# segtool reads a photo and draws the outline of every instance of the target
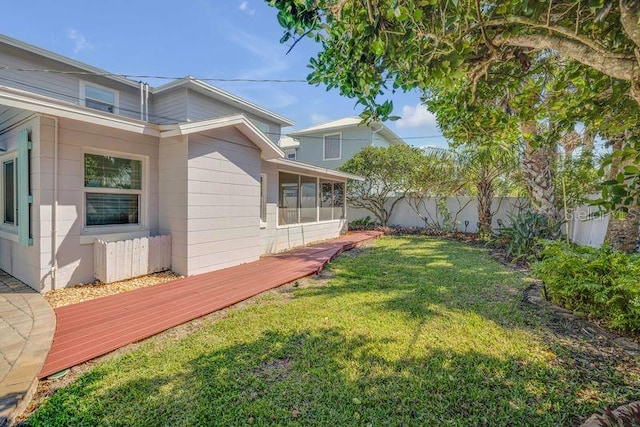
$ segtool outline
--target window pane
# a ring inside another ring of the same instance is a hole
[[[85,85],[85,98],[89,98],[92,100],[98,101],[107,104],[115,105],[115,92],[89,85]]]
[[[14,161],[10,161],[3,164],[4,198],[4,222],[8,224],[15,224],[15,184]]]
[[[118,194],[86,193],[86,225],[90,226],[99,225],[139,224],[139,195],[135,194]]]
[[[85,98],[85,106],[92,109],[113,113],[115,112],[115,108],[114,105],[93,100],[87,98],[86,100]]]
[[[324,137],[324,160],[335,159],[339,159],[341,156],[340,149],[340,145],[341,135],[329,135]]]
[[[298,207],[299,181],[299,176],[285,173],[279,173],[279,224],[283,225],[288,224],[293,224],[298,223]]]
[[[313,177],[301,176],[301,204],[300,221],[304,223],[307,222],[313,222],[317,221],[317,180]]]
[[[127,159],[93,154],[85,154],[84,161],[85,187],[102,188],[129,189],[141,189],[142,171],[142,162],[138,160]]]
[[[333,194],[332,183],[330,182],[321,181],[320,207],[320,221],[332,220]]]
[[[345,218],[345,213],[344,200],[345,194],[344,192],[345,184],[341,182],[336,182],[333,186],[333,194],[334,198],[333,199],[334,203],[333,218],[336,219],[341,219]]]

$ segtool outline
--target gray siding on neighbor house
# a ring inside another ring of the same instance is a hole
[[[355,155],[355,153],[364,147],[372,145],[373,141],[373,135],[371,129],[367,127],[357,127],[355,128],[349,128],[338,131],[331,131],[319,132],[316,134],[299,136],[295,138],[300,141],[297,156],[297,160],[332,169],[336,169]],[[324,136],[336,134],[337,133],[342,133],[341,156],[340,160],[324,160]]]
[[[190,275],[202,273],[256,260],[260,257],[259,235],[260,187],[259,183],[261,167],[260,150],[237,130],[232,127],[189,136],[188,183],[188,269]]]
[[[140,94],[138,89],[104,77],[84,75],[80,76],[71,74],[10,70],[0,70],[0,85],[6,86],[69,102],[78,105],[82,105],[80,89],[80,82],[84,81],[100,85],[119,91],[119,115],[135,118],[140,118]],[[56,70],[79,71],[68,65],[5,45],[0,44],[0,64],[8,67],[24,69],[49,69]]]

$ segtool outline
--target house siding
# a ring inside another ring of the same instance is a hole
[[[130,154],[144,157],[146,168],[145,191],[143,195],[147,214],[144,229],[153,235],[158,233],[158,147],[157,138],[115,130],[71,120],[59,119],[59,140],[58,151],[59,163],[58,186],[57,247],[58,269],[56,286],[61,287],[79,283],[88,283],[93,281],[93,245],[81,243],[81,236],[86,235],[87,231],[84,226],[84,195],[83,158],[84,148],[103,150],[108,153],[119,154]],[[51,278],[47,275],[51,260],[51,213],[53,201],[53,174],[54,122],[50,119],[44,119],[39,153],[34,152],[33,156],[38,155],[40,163],[38,168],[40,176],[40,201],[34,200],[34,209],[38,209],[43,214],[41,218],[33,218],[33,224],[39,223],[42,228],[41,238],[43,243],[40,252],[40,258],[42,291],[51,289]],[[113,227],[113,234],[123,230],[117,227]]]
[[[163,124],[169,124],[173,123],[186,122],[188,117],[187,109],[188,107],[188,97],[186,88],[180,88],[172,91],[151,95],[149,118],[152,122]]]
[[[40,118],[35,117],[0,135],[0,145],[6,147],[7,151],[1,157],[14,154],[17,149],[17,134],[24,129],[28,129],[33,146],[31,153],[31,164],[30,171],[31,193],[33,197],[31,227],[33,246],[23,246],[17,242],[17,232],[3,225],[0,225],[0,269],[29,284],[39,291],[43,288],[41,279],[40,252],[51,241],[46,239],[47,231],[42,225],[47,218],[47,209],[40,208],[45,195],[42,190],[47,178],[39,173],[40,167],[41,137]]]
[[[188,196],[187,192],[188,184],[188,137],[177,137],[176,138],[164,139],[160,141],[159,150],[159,197],[159,211],[158,216],[160,234],[172,234],[172,270],[181,275],[188,275],[188,254],[187,250],[188,234],[187,224],[188,212]]]
[[[295,137],[300,141],[300,146],[297,153],[297,160],[331,169],[337,169],[349,159],[353,157],[358,151],[367,146],[373,145],[373,134],[370,128],[366,127],[357,127],[333,131],[330,130],[310,135],[304,135]],[[324,135],[331,135],[337,133],[342,133],[341,152],[341,158],[338,160],[324,160]]]
[[[228,128],[189,136],[188,185],[188,266],[189,274],[198,274],[256,260],[260,256],[259,241],[259,216],[260,194],[259,179],[261,170],[260,151],[237,130]]]
[[[77,75],[59,73],[29,72],[6,69],[0,71],[0,85],[14,88],[80,105],[82,105],[80,90],[80,84],[81,80],[107,87],[119,91],[119,114],[130,118],[140,118],[140,94],[138,89],[103,77],[83,75],[80,79]],[[68,65],[24,51],[4,44],[0,44],[0,63],[7,67],[25,69],[50,69],[70,71],[78,71]]]

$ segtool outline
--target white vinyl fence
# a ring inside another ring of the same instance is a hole
[[[94,241],[94,277],[104,283],[108,283],[171,269],[171,235],[107,242],[100,240]]]
[[[595,209],[586,205],[569,213],[569,235],[571,240],[577,244],[597,247],[601,246],[605,239],[609,217],[594,217]],[[425,227],[425,223],[413,208],[417,206],[421,215],[426,218],[432,223],[443,225],[443,218],[442,213],[437,207],[437,199],[429,198],[424,200],[417,201],[412,199],[399,202],[396,206],[389,222],[390,226],[413,227]],[[478,232],[477,200],[473,197],[446,197],[446,205],[457,231],[473,233]],[[510,225],[509,217],[527,208],[527,200],[513,197],[497,197],[493,200],[492,207],[494,214],[492,226],[497,232],[501,225],[506,226]],[[364,218],[368,216],[375,220],[374,215],[367,210],[349,207],[347,211],[347,219],[351,221]],[[390,198],[388,202],[390,204],[394,199]],[[567,231],[564,226],[562,232]]]

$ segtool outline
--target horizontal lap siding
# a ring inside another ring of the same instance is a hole
[[[107,87],[119,91],[119,114],[127,117],[140,118],[140,94],[138,89],[106,78],[84,75],[80,76],[72,74],[31,72],[12,70],[0,70],[0,85],[6,86],[69,102],[81,106],[80,85],[81,80]],[[26,69],[48,69],[78,71],[73,67],[7,46],[3,44],[0,48],[0,63],[8,67]]]
[[[59,139],[58,154],[59,158],[57,239],[58,243],[58,287],[93,281],[93,244],[80,244],[80,237],[84,230],[84,202],[83,149],[98,149],[110,152],[143,156],[146,158],[147,173],[146,188],[146,210],[148,214],[147,228],[152,235],[158,233],[158,145],[157,138],[115,130],[62,118],[59,122]],[[40,256],[43,269],[50,264],[51,254],[51,206],[53,202],[53,158],[54,124],[51,119],[43,119],[42,134],[39,157],[40,165],[40,178],[36,181],[42,195],[40,209],[44,214],[40,221],[43,243]],[[51,287],[50,276],[42,277],[45,288]],[[113,227],[113,233],[119,232],[118,227]]]
[[[260,151],[239,132],[233,129],[223,129],[189,137],[188,184],[188,274],[193,275],[259,259],[259,195]]]

